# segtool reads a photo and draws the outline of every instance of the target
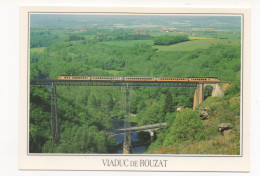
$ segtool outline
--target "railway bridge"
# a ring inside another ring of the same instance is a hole
[[[51,87],[51,129],[53,137],[53,142],[56,143],[59,141],[59,132],[58,119],[57,106],[56,87],[59,86],[121,86],[125,87],[125,119],[124,138],[123,149],[124,153],[129,153],[131,149],[131,130],[140,130],[144,131],[145,129],[152,132],[149,134],[153,135],[154,130],[150,129],[146,126],[147,127],[140,127],[136,129],[130,126],[128,122],[130,121],[130,111],[129,88],[132,87],[171,87],[194,88],[195,90],[194,95],[193,110],[195,110],[196,106],[200,104],[204,99],[204,88],[207,86],[213,86],[212,97],[222,97],[224,94],[219,84],[221,80],[217,79],[197,78],[156,78],[138,77],[138,79],[130,79],[132,77],[127,77],[128,79],[119,80],[110,76],[111,79],[99,80],[80,80],[76,79],[56,80],[30,80],[30,86],[44,86]],[[158,127],[154,127],[155,129]]]

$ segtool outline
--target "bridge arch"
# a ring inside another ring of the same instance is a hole
[[[224,93],[221,88],[219,84],[217,83],[206,83],[205,85],[204,83],[204,88],[207,86],[212,86],[213,88],[212,93],[212,97],[223,97],[224,95]]]
[[[213,86],[209,85],[205,85],[204,88],[204,99],[203,97],[204,100],[209,97],[212,96],[213,90]]]
[[[196,108],[196,106],[200,104],[204,99],[204,91],[205,87],[210,86],[213,88],[212,91],[211,96],[214,97],[223,97],[224,95],[224,93],[221,88],[219,84],[217,83],[199,83],[197,87],[198,88],[195,88],[194,98],[193,109],[194,111]]]

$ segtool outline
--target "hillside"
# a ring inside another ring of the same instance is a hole
[[[185,109],[180,112],[178,112],[173,116],[174,120],[169,124],[167,129],[160,131],[155,142],[152,143],[149,148],[147,153],[172,154],[213,154],[236,155],[240,155],[240,90],[238,89],[239,81],[236,81],[225,93],[224,98],[209,97],[202,103],[198,106],[195,113],[188,109]],[[195,119],[197,122],[193,123]],[[198,124],[195,127],[194,124]]]

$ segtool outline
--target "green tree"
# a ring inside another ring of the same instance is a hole
[[[197,140],[200,140],[204,138],[204,127],[197,113],[188,108],[186,108],[177,114],[172,125],[170,126],[169,133],[167,134],[163,143],[164,146],[173,145],[175,145],[179,143]]]
[[[163,110],[164,114],[168,113],[172,113],[174,110],[173,101],[171,92],[168,90],[167,89],[166,96],[164,105],[164,109]]]

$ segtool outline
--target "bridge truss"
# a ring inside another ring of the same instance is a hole
[[[113,86],[117,87],[121,86],[126,87],[126,86],[131,87],[191,87],[196,88],[198,84],[198,82],[170,82],[144,81],[128,81],[130,82],[124,81],[101,81],[83,80],[31,80],[30,83],[31,86],[78,86]]]
[[[57,105],[56,90],[56,86],[100,86],[125,87],[125,120],[124,139],[123,148],[128,151],[132,150],[131,149],[131,126],[129,122],[130,122],[130,107],[129,88],[132,87],[174,87],[193,88],[197,88],[199,83],[197,82],[164,82],[150,81],[152,82],[146,81],[135,81],[137,82],[131,81],[128,82],[124,81],[104,81],[82,80],[31,80],[30,82],[30,86],[42,86],[51,87],[51,129],[54,143],[58,143],[59,139],[59,131],[58,120]]]

